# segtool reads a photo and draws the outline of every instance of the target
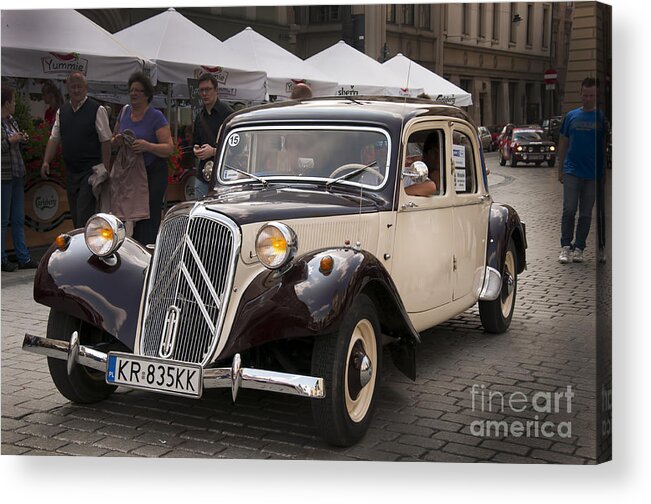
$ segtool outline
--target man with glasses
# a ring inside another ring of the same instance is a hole
[[[199,78],[198,85],[201,98],[204,106],[194,120],[193,149],[194,154],[200,161],[196,178],[195,195],[197,199],[201,199],[207,194],[209,187],[209,180],[204,177],[203,169],[207,162],[213,160],[216,154],[216,140],[219,129],[224,121],[233,111],[228,105],[220,101],[218,95],[218,82],[214,75],[206,73]]]
[[[106,110],[99,102],[87,96],[88,85],[84,74],[78,71],[71,73],[66,82],[70,100],[59,108],[45,151],[41,172],[42,178],[47,178],[50,173],[49,163],[54,157],[58,144],[62,143],[62,152],[66,168],[66,186],[68,201],[74,227],[79,228],[84,226],[86,222],[96,211],[97,202],[88,180],[93,171],[93,166],[103,163],[105,167],[109,167],[112,135]]]

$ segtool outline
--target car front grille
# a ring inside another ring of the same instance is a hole
[[[140,354],[187,362],[203,363],[218,339],[234,273],[239,244],[239,232],[234,224],[216,218],[203,215],[197,216],[179,215],[167,219],[161,228],[149,285],[140,340]]]

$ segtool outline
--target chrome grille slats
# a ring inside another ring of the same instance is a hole
[[[157,243],[156,263],[152,272],[154,276],[148,296],[148,307],[142,335],[141,354],[146,355],[157,356],[167,308],[174,303],[178,281],[178,273],[181,264],[183,239],[185,235],[189,218],[186,214],[167,220],[161,231]]]
[[[215,214],[209,214],[198,206],[187,216],[174,217],[164,222],[158,242],[142,330],[140,352],[145,355],[158,356],[168,310],[172,306],[177,307],[180,313],[178,320],[178,332],[175,346],[169,358],[184,362],[203,363],[216,343],[219,334],[237,258],[240,244],[239,231],[233,223]]]

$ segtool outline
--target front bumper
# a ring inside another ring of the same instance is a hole
[[[203,369],[203,388],[231,388],[234,403],[240,388],[245,388],[277,392],[292,395],[320,399],[325,397],[323,378],[299,375],[249,368],[242,368],[240,356],[236,353],[231,368],[211,368]],[[106,374],[108,354],[80,344],[75,331],[69,342],[26,334],[22,346],[23,350],[67,361],[67,368],[69,375],[76,364],[100,371]]]
[[[555,160],[556,153],[541,153],[517,152],[513,152],[513,157],[514,155],[516,161],[521,162],[527,163],[540,162],[547,162]]]

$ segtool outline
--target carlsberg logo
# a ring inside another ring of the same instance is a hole
[[[454,105],[455,101],[455,97],[452,95],[437,95],[437,96],[434,101],[451,105]]]

